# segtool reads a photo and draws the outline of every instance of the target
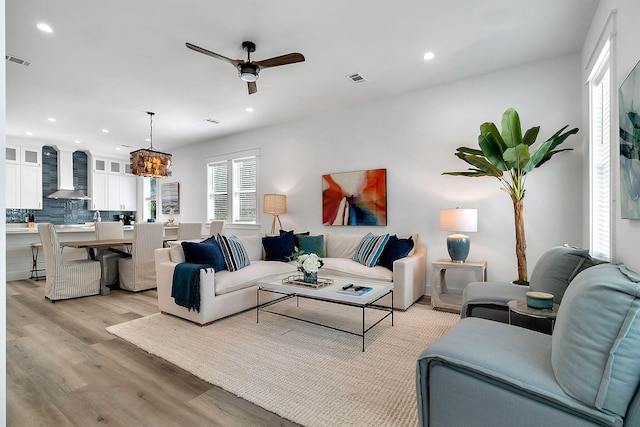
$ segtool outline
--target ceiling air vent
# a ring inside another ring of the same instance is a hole
[[[361,74],[360,73],[356,73],[347,76],[348,79],[355,83],[362,83],[367,81],[365,77]]]
[[[212,119],[205,119],[205,121],[215,125],[220,124],[220,122],[216,120]]]
[[[9,55],[5,55],[5,59],[10,62],[12,62],[21,65],[27,66],[27,67],[31,65],[31,62],[18,58],[14,56]]]

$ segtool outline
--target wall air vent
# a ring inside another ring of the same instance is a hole
[[[361,74],[360,73],[357,73],[353,74],[346,76],[348,79],[355,83],[363,83],[367,81],[365,77]]]
[[[205,121],[210,123],[216,125],[220,124],[220,122],[216,120],[208,118],[209,119],[205,119]]]
[[[31,65],[31,62],[18,58],[14,56],[9,55],[5,55],[6,62],[7,61],[12,62],[17,64],[27,66],[27,67]]]

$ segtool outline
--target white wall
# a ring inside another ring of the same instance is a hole
[[[613,261],[622,262],[635,271],[640,271],[640,258],[637,251],[640,246],[640,220],[621,219],[620,210],[620,176],[619,153],[618,124],[618,108],[617,91],[624,80],[640,60],[640,50],[637,43],[640,38],[640,26],[637,21],[640,16],[640,3],[636,0],[601,0],[583,47],[582,58],[583,81],[586,81],[590,59],[603,37],[608,37],[613,30],[616,34],[614,46],[612,66],[613,86],[616,90],[612,94],[612,120],[611,124],[612,132],[612,195],[615,201],[612,207],[613,225]],[[588,211],[585,209],[585,223],[584,240],[588,245],[589,220]],[[588,181],[585,174],[584,198],[585,206],[588,206]],[[588,109],[584,107],[582,121],[585,131],[588,121]],[[588,98],[588,89],[586,84],[583,89],[584,105],[586,106]],[[588,171],[588,159],[585,155],[584,170]],[[617,8],[617,13],[612,14]]]
[[[499,182],[494,178],[474,178],[442,176],[441,172],[465,170],[466,164],[454,156],[455,149],[462,145],[476,147],[479,125],[486,121],[500,122],[503,111],[512,106],[520,113],[523,129],[541,125],[540,143],[564,125],[579,127],[581,115],[580,55],[575,54],[523,66],[405,95],[325,113],[318,116],[174,150],[173,179],[181,183],[181,220],[206,220],[206,178],[204,157],[257,147],[261,149],[260,168],[260,193],[281,192],[287,194],[288,212],[281,216],[284,228],[315,233],[339,232],[343,233],[384,232],[405,234],[417,232],[427,247],[429,284],[431,272],[430,261],[448,257],[445,242],[447,233],[438,229],[439,209],[457,207],[478,208],[479,231],[471,235],[472,242],[469,260],[488,260],[488,280],[515,280],[517,276],[512,205],[509,196],[499,189]],[[566,243],[582,245],[583,214],[578,207],[582,205],[582,162],[586,133],[582,130],[566,144],[575,151],[561,154],[529,176],[525,201],[525,216],[530,272],[541,254],[551,246]],[[388,227],[337,227],[321,226],[321,174],[373,168],[387,168]],[[261,215],[261,233],[270,230],[271,216]]]

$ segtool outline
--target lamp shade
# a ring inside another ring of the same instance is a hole
[[[460,233],[465,232],[477,232],[477,209],[457,209],[442,209],[440,212],[440,229],[455,232],[447,237],[447,248],[452,262],[461,263],[465,262],[470,250],[470,241],[469,237]]]
[[[462,232],[477,232],[477,209],[461,209],[458,208],[454,209],[440,209],[440,230]]]
[[[263,212],[275,215],[286,213],[286,195],[278,194],[265,194],[263,200]]]

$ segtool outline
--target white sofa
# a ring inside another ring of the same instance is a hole
[[[238,236],[246,249],[251,264],[233,273],[225,270],[214,273],[213,268],[200,271],[200,311],[195,311],[176,304],[171,296],[173,273],[176,265],[185,259],[180,242],[175,242],[168,248],[156,249],[155,256],[159,310],[165,314],[171,314],[191,321],[202,326],[227,316],[256,307],[256,284],[259,280],[273,278],[287,274],[295,274],[297,270],[295,263],[288,263],[276,261],[265,261],[262,246],[262,238],[260,235]],[[394,285],[394,308],[405,310],[424,294],[426,261],[426,246],[417,241],[417,236],[413,236],[415,244],[414,249],[409,256],[396,260],[393,265],[393,271],[381,266],[367,267],[351,259],[354,252],[363,235],[349,235],[330,233],[324,235],[325,254],[323,267],[318,275],[336,276],[393,281]],[[267,302],[269,295],[261,296],[261,302]]]

